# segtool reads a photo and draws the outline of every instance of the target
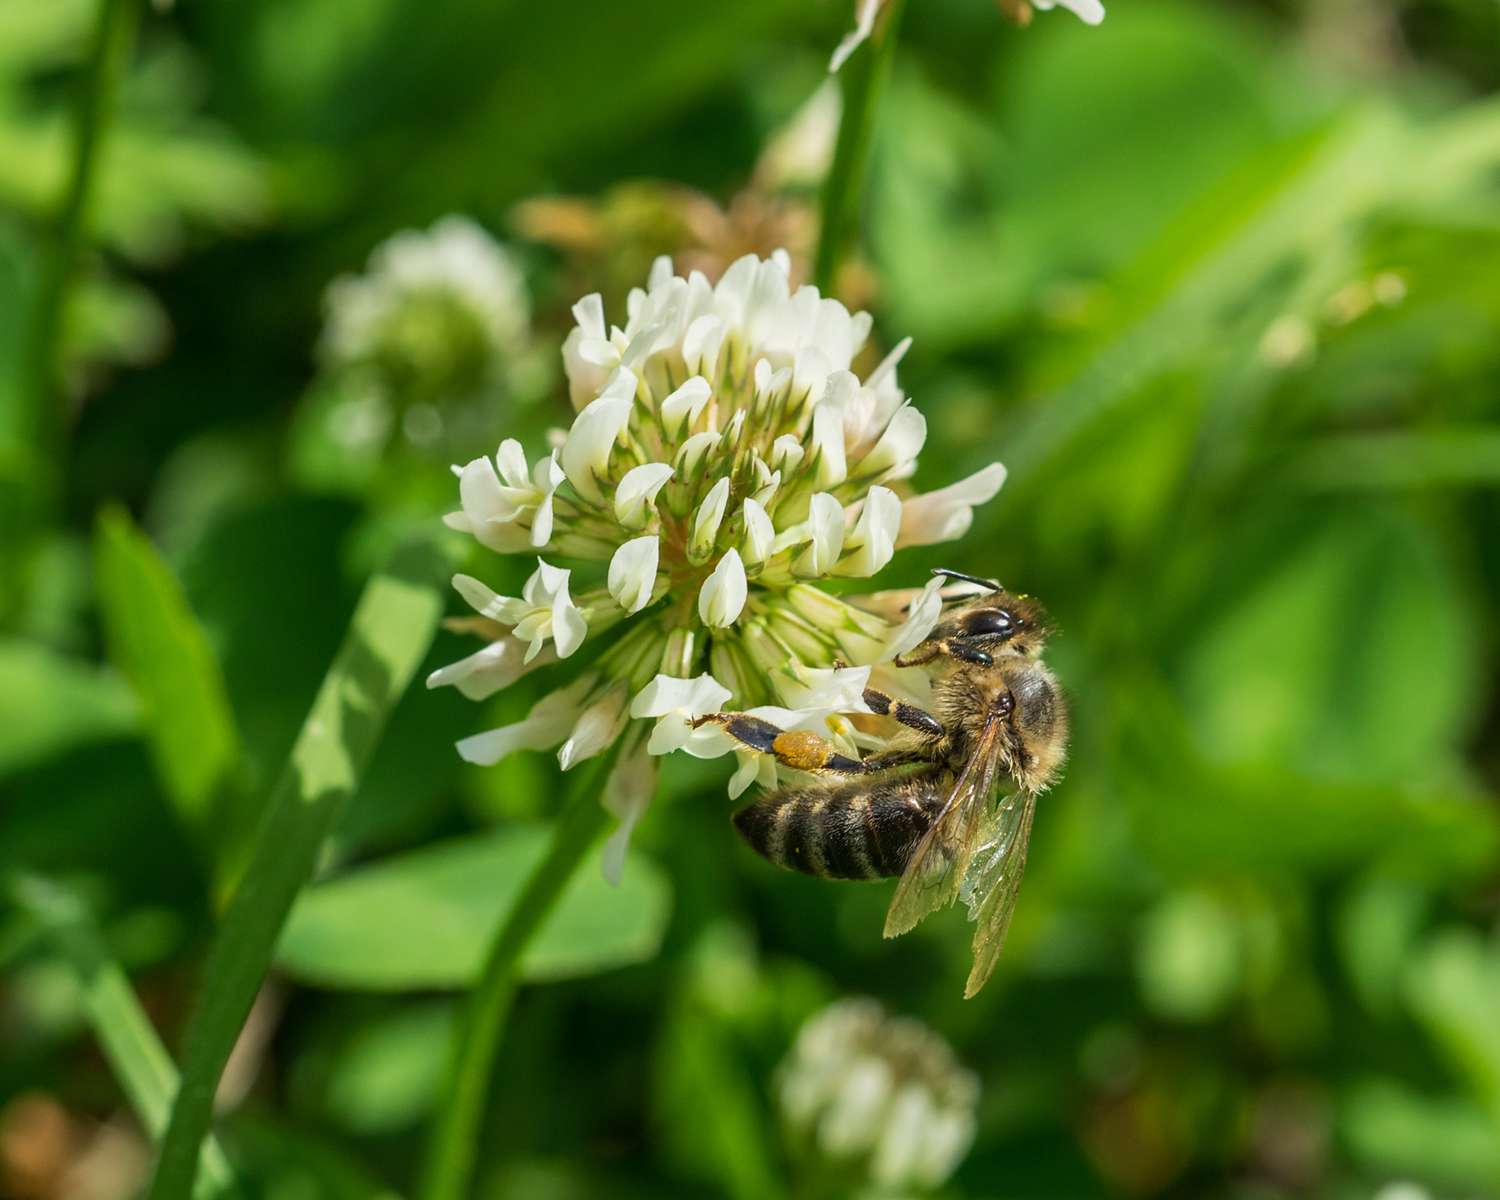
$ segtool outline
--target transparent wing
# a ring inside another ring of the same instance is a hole
[[[1005,941],[1025,867],[1036,804],[1035,794],[1021,792],[1004,797],[985,821],[960,890],[977,927],[972,944],[974,962],[964,990],[966,999],[977,993],[991,975]]]
[[[917,845],[899,881],[884,925],[884,937],[894,937],[906,932],[932,912],[956,899],[966,875],[995,783],[1000,761],[1001,722],[994,718],[985,724],[974,750],[956,780],[941,812]]]

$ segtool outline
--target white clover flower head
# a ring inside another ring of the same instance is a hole
[[[777,1099],[790,1132],[802,1145],[828,1161],[861,1165],[870,1183],[881,1189],[937,1189],[950,1177],[973,1143],[979,1088],[977,1078],[961,1065],[948,1045],[930,1029],[914,1020],[889,1017],[874,1000],[858,998],[835,1002],[807,1021],[778,1073]]]
[[[523,277],[511,253],[469,218],[449,214],[427,229],[403,230],[373,249],[364,274],[336,278],[325,294],[326,323],[320,345],[321,356],[331,368],[362,371],[367,383],[392,404],[438,404],[475,395],[498,379],[501,369],[525,343],[530,325],[530,307]]]
[[[630,293],[624,326],[609,325],[597,295],[578,302],[563,353],[575,418],[555,448],[534,458],[510,438],[494,454],[457,468],[460,507],[445,520],[497,553],[531,555],[538,565],[519,597],[499,595],[471,576],[454,579],[492,645],[431,675],[430,686],[453,685],[474,697],[489,695],[537,667],[580,656],[594,682],[571,714],[582,729],[546,727],[569,767],[618,741],[637,783],[646,775],[638,760],[681,750],[704,758],[736,753],[736,745],[712,723],[694,728],[694,719],[722,710],[755,710],[782,727],[814,730],[855,755],[864,747],[849,716],[868,712],[861,697],[873,671],[880,687],[921,700],[922,679],[903,678],[890,661],[919,642],[936,622],[941,602],[933,588],[909,595],[909,612],[879,611],[824,589],[826,581],[868,578],[886,567],[901,544],[923,544],[968,526],[969,510],[999,487],[998,464],[945,491],[912,497],[908,485],[926,436],[926,423],[896,382],[904,341],[863,381],[854,369],[872,322],[810,287],[791,288],[786,255],[738,260],[715,285],[698,272],[679,277],[666,259],[656,261],[647,287]],[[777,781],[776,766],[742,753],[730,790]],[[606,788],[626,825],[643,812],[634,783]],[[535,723],[524,732],[481,744],[534,749]]]

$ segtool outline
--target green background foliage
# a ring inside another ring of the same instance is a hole
[[[1069,691],[1076,725],[1067,777],[1042,803],[1012,939],[987,990],[964,1003],[968,931],[955,912],[889,944],[879,936],[888,890],[777,874],[734,838],[719,763],[670,763],[618,892],[588,862],[526,956],[477,1152],[480,1195],[513,1198],[818,1195],[777,1126],[774,1071],[804,1018],[837,995],[866,993],[938,1030],[983,1080],[978,1142],[945,1191],[953,1197],[1365,1197],[1407,1179],[1442,1197],[1500,1196],[1500,687],[1500,12],[1490,0],[1118,0],[1098,30],[1057,12],[1016,30],[985,0],[908,0],[859,216],[881,348],[912,334],[902,380],[930,420],[918,487],[935,488],[1000,457],[1011,479],[960,544],[900,553],[879,582],[910,586],[937,565],[991,574],[1046,601],[1062,630],[1048,656]],[[55,520],[28,523],[24,334],[67,165],[69,119],[95,6],[0,0],[0,895],[0,1148],[43,1100],[69,1122],[68,1163],[112,1129],[135,1146],[122,1197],[161,1123],[210,943],[264,813],[301,729],[301,770],[333,772],[352,799],[283,820],[333,824],[227,1077],[202,1186],[234,1176],[248,1195],[384,1196],[412,1189],[460,995],[562,803],[555,762],[529,753],[484,770],[458,760],[454,740],[521,715],[550,680],[546,672],[483,704],[404,684],[440,605],[436,567],[376,579],[351,642],[344,635],[367,579],[395,545],[454,502],[445,457],[348,462],[313,418],[330,399],[315,362],[322,289],[394,230],[466,211],[518,250],[536,306],[536,345],[472,456],[567,420],[557,352],[579,280],[555,250],[522,235],[514,206],[538,194],[596,196],[625,181],[665,178],[728,202],[769,139],[816,89],[852,6],[795,2],[542,5],[445,0],[194,2],[143,15],[107,140],[64,334],[65,492]],[[367,767],[321,758],[303,723],[325,682],[360,717]],[[527,569],[471,550],[467,569],[513,592]],[[63,1184],[29,1185],[1,1147],[0,1193],[62,1197]],[[469,651],[440,631],[417,675]],[[604,261],[650,261],[640,238],[610,246]]]

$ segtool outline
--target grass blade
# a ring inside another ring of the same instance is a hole
[[[211,1124],[213,1100],[220,1076],[273,956],[275,943],[296,896],[313,871],[322,842],[355,789],[388,715],[426,653],[442,610],[441,582],[452,567],[436,542],[419,538],[397,552],[389,565],[369,582],[356,608],[347,635],[317,695],[259,829],[248,866],[227,909],[205,965],[202,988],[185,1036],[182,1079],[149,1193],[152,1200],[185,1200],[191,1193],[197,1162],[196,1149]]]
[[[27,913],[56,944],[77,977],[84,1010],[102,1050],[137,1116],[152,1138],[159,1138],[166,1126],[171,1102],[179,1082],[177,1070],[134,994],[124,970],[109,955],[93,921],[83,904],[70,892],[40,877],[24,876],[11,880],[9,891],[18,908]],[[196,1197],[220,1196],[232,1186],[232,1171],[222,1149],[210,1138],[202,1147]]]

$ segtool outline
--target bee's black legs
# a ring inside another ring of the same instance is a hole
[[[898,657],[894,660],[896,667],[907,667],[923,665],[936,658],[945,656],[961,662],[982,666],[993,666],[993,657],[988,653],[960,639],[934,639],[923,643],[908,655]]]
[[[839,753],[830,742],[816,734],[805,731],[783,731],[765,720],[743,713],[713,713],[693,720],[694,727],[707,723],[717,724],[747,749],[772,755],[778,763],[802,771],[843,775],[864,775],[904,763],[922,761],[919,756],[901,752],[880,755],[861,760]]]
[[[873,688],[865,688],[862,698],[874,713],[891,716],[900,723],[930,738],[942,738],[946,731],[939,721],[921,708],[896,699],[885,693]]]

